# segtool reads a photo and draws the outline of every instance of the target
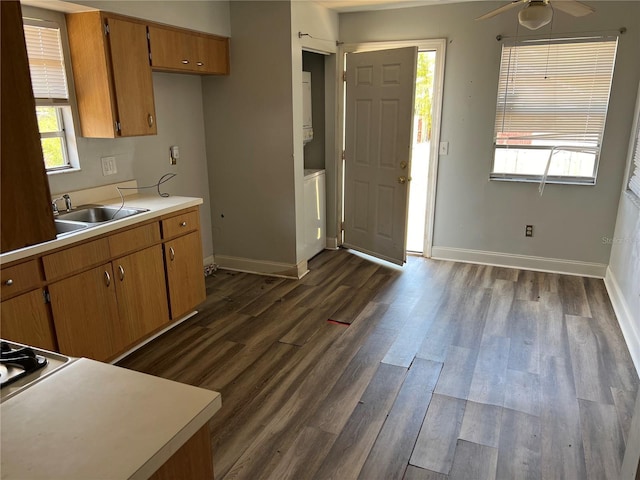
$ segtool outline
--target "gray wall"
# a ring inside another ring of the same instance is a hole
[[[312,116],[314,137],[312,141],[308,142],[304,147],[304,168],[311,169],[325,169],[325,163],[325,70],[324,66],[325,60],[325,55],[304,51],[302,53],[303,71],[311,72]]]
[[[243,2],[231,2],[230,11],[232,37],[230,57],[232,74],[228,77],[208,77],[203,79],[203,91],[213,230],[215,254],[254,260],[296,264],[296,224],[293,137],[291,34],[291,15],[289,2]]]
[[[494,182],[488,180],[493,153],[492,145],[500,51],[501,45],[495,38],[497,34],[514,35],[517,23],[515,11],[481,22],[473,20],[480,15],[500,6],[505,2],[477,2],[374,12],[341,14],[340,19],[340,40],[346,43],[429,38],[448,38],[446,59],[441,141],[449,141],[449,155],[440,157],[435,215],[434,246],[526,255],[608,264],[611,246],[602,242],[602,237],[613,235],[636,91],[640,74],[638,55],[638,28],[629,20],[640,16],[640,2],[588,2],[596,8],[597,13],[578,19],[556,12],[552,31],[559,33],[614,30],[626,25],[630,30],[620,38],[597,186],[547,185],[543,197],[538,196],[537,184]],[[524,224],[535,225],[535,237],[524,238]]]
[[[213,249],[206,154],[201,77],[181,74],[153,73],[153,80],[158,134],[153,136],[105,139],[76,138],[81,170],[77,172],[48,175],[52,195],[135,179],[141,186],[154,184],[164,173],[178,173],[176,177],[163,185],[162,190],[174,195],[201,197],[204,201],[201,211],[203,258],[213,255]],[[153,2],[152,9],[149,2],[94,2],[84,1],[83,4],[110,11],[168,23],[174,18],[174,24],[225,35],[230,31],[227,2]],[[103,177],[100,158],[105,156],[116,156],[118,174]],[[179,145],[181,157],[176,166],[170,166],[168,159],[168,148],[172,145]],[[50,14],[34,8],[23,7],[24,13],[31,16],[52,18]],[[78,110],[74,110],[76,131],[79,132]]]

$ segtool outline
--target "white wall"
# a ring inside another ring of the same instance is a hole
[[[637,370],[640,372],[640,200],[626,189],[629,180],[625,179],[619,203],[614,236],[602,239],[612,245],[610,262],[605,281],[620,324]],[[635,134],[639,120],[636,116],[630,137],[627,167],[630,176],[633,166],[632,154],[635,143]],[[636,111],[640,112],[640,83],[636,103]],[[640,452],[640,443],[637,448]],[[637,25],[640,26],[640,18]]]
[[[118,182],[123,180],[136,179],[139,185],[152,185],[165,173],[178,173],[176,177],[163,185],[162,191],[175,195],[202,197],[205,202],[201,207],[203,258],[213,256],[213,248],[206,153],[201,77],[181,74],[153,73],[154,93],[158,134],[153,136],[106,139],[77,138],[77,147],[81,168],[78,172],[48,175],[52,195]],[[225,35],[230,31],[227,2],[127,2],[123,1],[105,2],[83,2],[83,4],[114,12],[169,23],[172,18],[176,19],[175,23],[188,28],[191,21],[196,29]],[[118,174],[103,177],[100,159],[105,156],[116,156]],[[179,145],[181,158],[176,166],[170,166],[168,158],[168,148],[172,145]],[[51,18],[51,14],[41,10],[23,6],[23,12],[30,16]],[[76,131],[80,132],[76,109]]]
[[[543,197],[538,196],[537,184],[488,181],[493,152],[492,145],[500,51],[501,46],[495,35],[516,35],[516,10],[480,23],[473,19],[505,2],[478,2],[340,15],[340,39],[346,43],[429,38],[448,38],[445,74],[441,140],[449,142],[449,156],[440,156],[435,216],[434,249],[459,249],[559,259],[599,264],[602,274],[609,260],[611,246],[602,242],[602,236],[613,236],[620,189],[623,177],[633,106],[640,73],[638,58],[639,31],[630,19],[640,17],[640,2],[588,2],[596,8],[596,13],[577,19],[556,11],[552,31],[559,33],[614,30],[626,25],[629,30],[620,39],[597,185],[591,186],[547,185]],[[524,238],[524,224],[534,224],[534,238]]]

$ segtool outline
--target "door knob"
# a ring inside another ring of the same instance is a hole
[[[403,184],[405,184],[407,180],[406,178],[407,177],[402,176],[398,177],[398,183]]]
[[[400,168],[404,170],[405,169],[407,168],[408,164],[406,161],[402,161],[400,164]]]

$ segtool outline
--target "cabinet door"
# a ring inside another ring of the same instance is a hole
[[[174,320],[191,311],[206,298],[205,289],[200,232],[196,231],[175,239],[164,244],[164,250],[168,286],[171,317]]]
[[[45,302],[42,290],[35,290],[0,303],[1,313],[0,327],[2,338],[49,350],[56,350],[56,346],[51,319],[48,308]]]
[[[141,251],[113,261],[119,314],[130,344],[135,343],[151,332],[168,323],[169,318],[162,248],[159,244]]]
[[[2,138],[0,158],[1,182],[1,197],[0,250],[4,252],[54,239],[56,234],[50,200],[49,186],[45,170],[36,115],[23,31],[20,5],[19,1],[1,1],[0,29],[2,46],[0,87],[2,104],[0,125]]]
[[[115,284],[111,264],[107,264],[49,285],[49,290],[54,321],[60,352],[71,356],[86,357],[101,361],[108,360],[121,351],[130,343],[119,320]]]
[[[195,37],[187,33],[172,29],[155,26],[149,26],[149,41],[151,53],[151,64],[154,69],[172,71],[186,71],[193,72],[197,71],[196,64],[196,48]]]
[[[229,40],[226,38],[221,38],[205,36],[198,36],[196,40],[197,50],[196,67],[199,73],[210,74],[216,74],[229,75]]]
[[[149,56],[146,25],[108,17],[106,21],[109,27],[109,41],[111,56],[111,64],[118,116],[121,130],[119,135],[126,136],[148,135],[157,133],[152,78]]]

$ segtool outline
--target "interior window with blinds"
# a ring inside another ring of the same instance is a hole
[[[67,82],[59,26],[52,22],[40,21],[24,18],[24,31],[34,96],[36,101],[36,111],[46,169],[52,171],[71,168],[67,147],[65,132],[65,120],[70,121],[71,117]]]
[[[499,78],[494,141],[495,151],[491,179],[595,184],[600,151],[605,124],[617,47],[617,37],[609,38],[599,37],[525,41],[503,45]]]
[[[640,101],[636,114],[636,128],[634,144],[632,152],[632,169],[628,187],[636,196],[640,200]]]

